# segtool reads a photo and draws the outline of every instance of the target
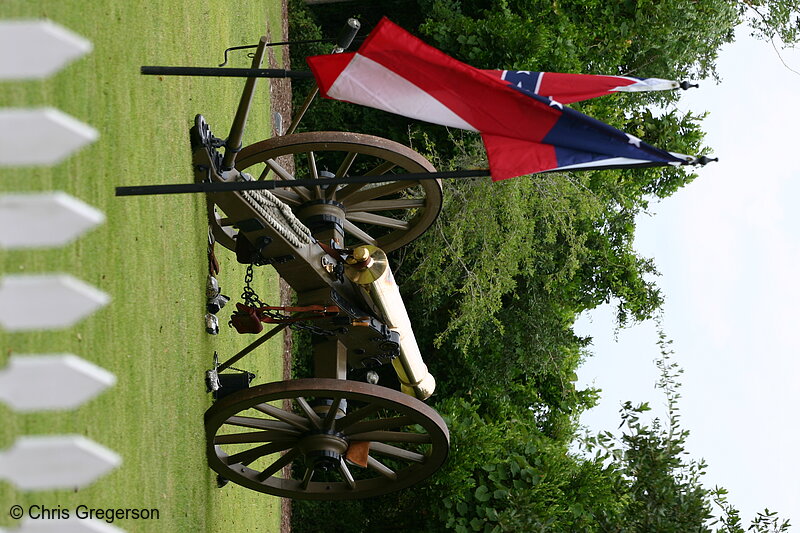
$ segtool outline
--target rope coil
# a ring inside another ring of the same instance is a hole
[[[302,248],[316,242],[308,228],[295,216],[290,207],[267,190],[254,191],[242,191],[242,197],[267,221],[269,225],[295,247]]]

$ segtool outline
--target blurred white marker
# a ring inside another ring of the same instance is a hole
[[[109,303],[110,297],[105,293],[71,276],[62,274],[50,275],[8,275],[0,279],[0,326],[10,331],[57,329],[71,326]]]
[[[43,78],[51,75],[62,69],[70,62],[92,51],[92,42],[48,20],[0,20],[0,80]]]
[[[104,447],[82,436],[71,435],[69,436],[50,436],[20,437],[10,449],[0,454],[0,476],[24,491],[82,488],[91,484],[96,480],[121,465],[121,457]]]
[[[104,222],[105,217],[102,212],[65,193],[57,191],[37,194],[9,194],[0,196],[0,248],[26,248],[49,247],[65,245],[79,237],[83,233]]]
[[[6,369],[0,370],[0,399],[19,412],[25,412],[41,410],[68,410],[78,407],[115,383],[116,379],[113,374],[83,359],[71,354],[39,355],[11,355]]]

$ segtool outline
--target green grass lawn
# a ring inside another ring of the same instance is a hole
[[[213,338],[204,332],[206,226],[203,199],[196,195],[114,198],[115,185],[192,182],[188,130],[196,113],[204,114],[218,136],[226,136],[244,80],[139,76],[139,65],[181,65],[216,66],[227,46],[255,43],[268,26],[273,35],[280,35],[281,2],[277,0],[226,2],[220,0],[133,2],[118,0],[81,1],[73,0],[3,0],[0,18],[48,18],[93,41],[94,51],[46,81],[0,83],[0,105],[7,107],[55,107],[98,129],[100,140],[52,168],[0,168],[0,191],[64,191],[105,212],[107,223],[63,249],[19,252],[0,251],[0,273],[67,272],[112,295],[112,304],[70,329],[14,335],[0,330],[0,368],[10,353],[75,353],[117,375],[117,385],[75,411],[18,415],[1,404],[0,450],[9,447],[18,436],[41,434],[82,434],[119,453],[124,465],[86,489],[25,494],[0,481],[0,526],[13,525],[6,509],[13,504],[73,508],[80,504],[101,508],[134,507],[159,508],[159,521],[119,521],[114,524],[129,532],[278,531],[280,500],[233,485],[217,490],[214,474],[205,464],[202,414],[212,402],[204,387],[203,372],[211,366],[213,350],[228,356],[254,339],[238,335],[226,325],[233,303],[220,312],[221,334]],[[256,384],[281,379],[280,339],[275,339],[241,364],[258,374]],[[269,136],[268,86],[260,84],[245,138],[245,145]],[[220,249],[222,291],[238,300],[245,270]],[[272,270],[259,269],[256,287],[266,301],[277,302],[277,281]],[[249,60],[241,51],[232,58],[232,66],[247,66]]]

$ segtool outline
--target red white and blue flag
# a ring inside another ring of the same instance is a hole
[[[355,53],[314,56],[307,59],[323,96],[371,107],[427,122],[480,132],[486,149],[492,178],[498,180],[539,172],[585,168],[620,168],[685,164],[695,158],[664,151],[649,145],[637,138],[567,107],[560,102],[496,74],[471,67],[424,43],[387,19],[383,19]],[[611,90],[606,82],[605,94]],[[615,81],[613,87],[623,86]]]
[[[615,92],[637,92],[671,90],[680,88],[681,84],[676,81],[657,78],[640,78],[621,76],[521,71],[503,70],[484,70],[484,72],[517,88],[567,104],[581,101],[605,95]]]

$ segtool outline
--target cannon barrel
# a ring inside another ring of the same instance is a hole
[[[389,327],[399,333],[399,357],[393,359],[392,363],[400,381],[402,391],[423,401],[433,394],[435,387],[435,380],[424,363],[403,301],[384,252],[375,246],[366,245],[357,248],[353,251],[352,264],[345,265],[345,272],[348,278],[364,290],[381,312],[383,319]]]

